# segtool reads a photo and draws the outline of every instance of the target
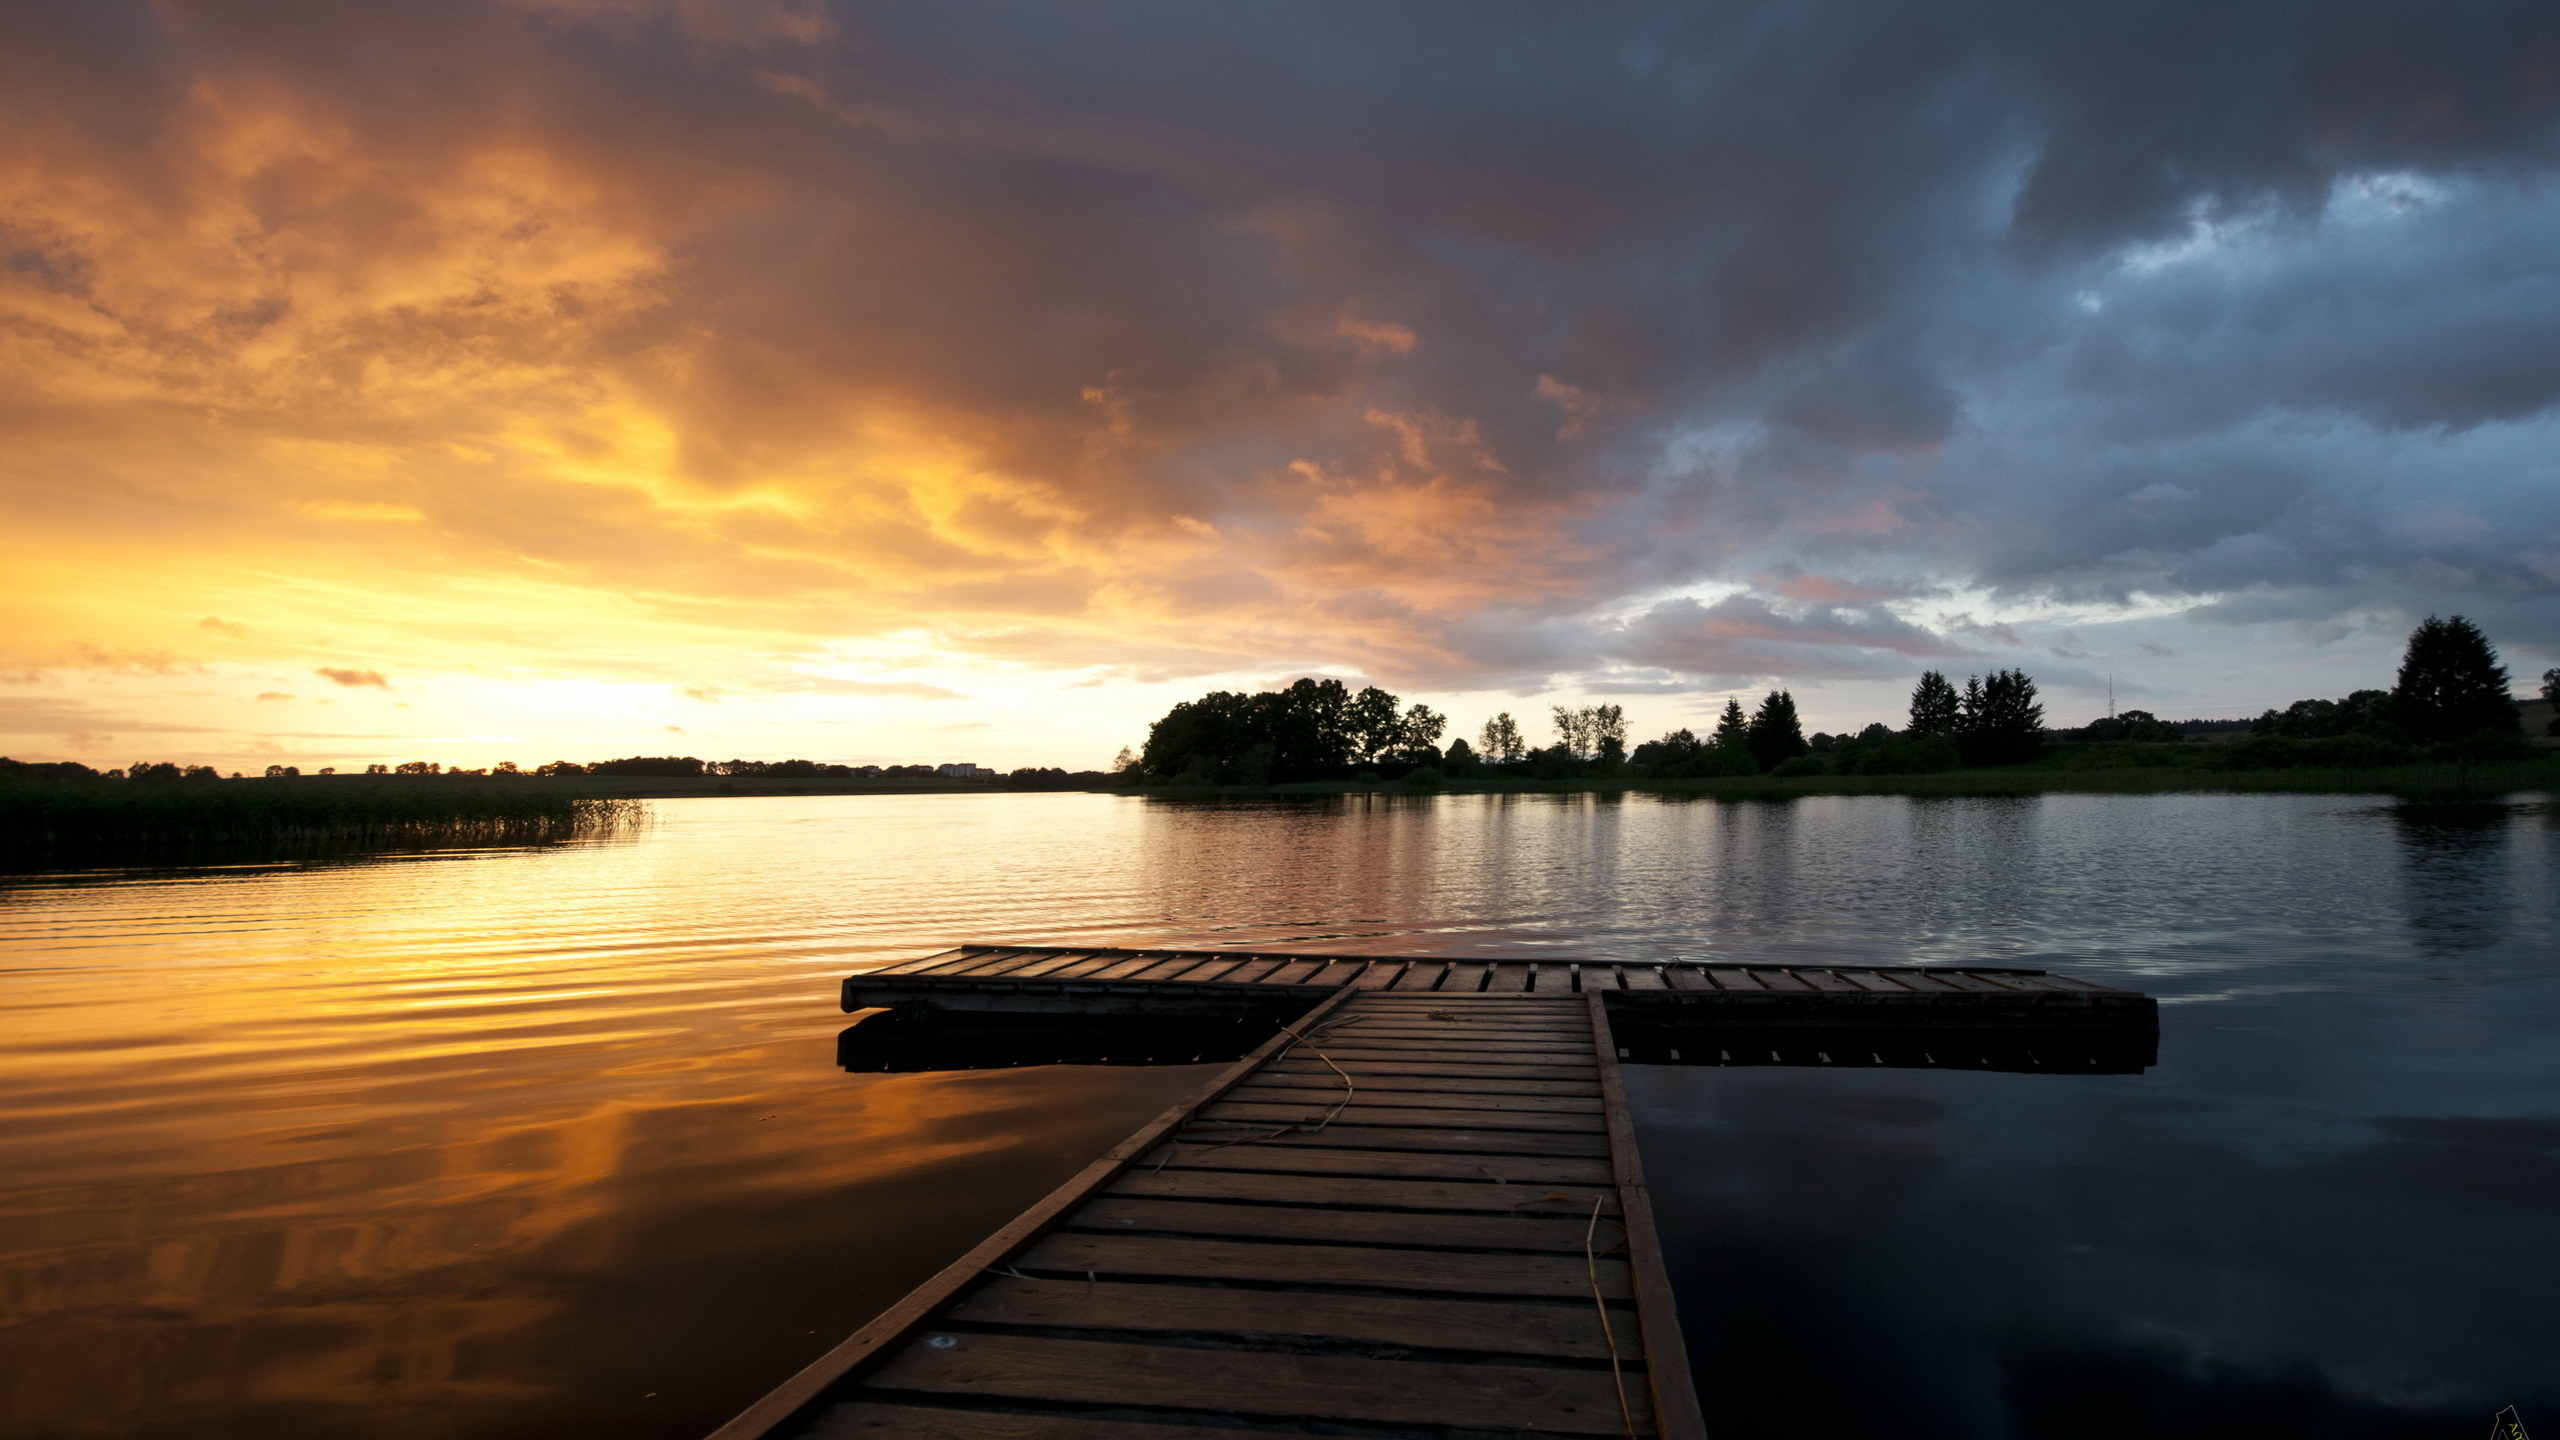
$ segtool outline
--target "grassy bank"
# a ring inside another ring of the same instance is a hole
[[[520,843],[559,839],[615,827],[636,820],[640,807],[628,799],[580,794],[564,786],[353,776],[302,779],[204,780],[146,784],[111,780],[23,781],[0,785],[0,846],[21,853],[279,843],[323,844]]]
[[[1268,796],[1359,793],[1649,793],[1741,798],[1874,794],[1925,796],[2023,795],[2045,793],[2311,793],[2380,794],[2415,799],[2476,799],[2527,791],[2560,790],[2560,761],[2538,759],[2472,766],[2412,765],[2359,770],[2310,768],[2252,771],[2224,771],[2179,767],[2075,769],[2031,765],[1891,776],[1804,775],[1668,779],[1618,778],[1453,780],[1433,787],[1377,782],[1327,782],[1258,787],[1147,786],[1123,793],[1164,796]]]

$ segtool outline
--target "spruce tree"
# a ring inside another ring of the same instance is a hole
[[[2393,716],[2420,744],[2456,739],[2484,732],[2516,732],[2521,729],[2519,713],[2508,693],[2508,675],[2484,633],[2464,616],[2444,620],[2431,616],[2410,635],[2393,695]]]
[[[1959,718],[1960,704],[1958,693],[1943,673],[1932,670],[1923,674],[1911,695],[1909,733],[1917,735],[1956,733]]]
[[[1802,732],[1798,712],[1790,692],[1781,690],[1769,694],[1748,724],[1746,743],[1755,762],[1765,772],[1790,759],[1808,752],[1810,747]]]
[[[1737,698],[1729,697],[1727,706],[1721,714],[1711,737],[1711,745],[1726,748],[1736,753],[1748,753],[1748,719]]]
[[[2022,671],[2011,669],[1992,672],[1988,677],[1970,678],[1962,697],[1956,731],[1958,750],[1967,765],[2001,765],[2033,759],[2040,753],[2043,728],[2043,714],[2033,680]]]

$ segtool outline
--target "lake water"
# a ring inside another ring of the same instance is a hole
[[[704,799],[660,802],[648,828],[607,842],[319,864],[17,877],[0,885],[0,1432],[12,1436],[697,1437],[1190,1088],[1198,1067],[850,1076],[833,1066],[840,975],[969,939],[1568,956],[2049,966],[2162,997],[2161,1063],[2140,1077],[1634,1067],[1629,1083],[1712,1431],[1722,1440],[1836,1431],[1916,1437],[2477,1436],[2501,1404],[2560,1427],[2560,818],[2543,802],[2437,809],[2343,796],[1833,797],[1759,803],[1534,795],[1189,803],[1090,794]]]

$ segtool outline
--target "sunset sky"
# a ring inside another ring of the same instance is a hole
[[[2560,6],[2365,0],[1631,5],[851,4],[582,0],[415,4],[10,3],[0,74],[0,751],[24,759],[357,766],[636,754],[1099,767],[1177,698],[1328,673],[1432,702],[1469,733],[1493,710],[1620,702],[1642,738],[1785,684],[1816,729],[1895,721],[1918,672],[2026,668],[2058,724],[2122,703],[2174,716],[2238,714],[2387,681],[2403,636],[2430,611],[2479,619],[2529,690],[2560,642]]]

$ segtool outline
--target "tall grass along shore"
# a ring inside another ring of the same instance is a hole
[[[0,779],[0,846],[20,853],[245,844],[306,844],[525,843],[568,838],[632,823],[643,808],[634,800],[577,794],[556,786],[363,776],[241,780],[195,779],[143,784],[119,779],[57,778],[20,774]]]

